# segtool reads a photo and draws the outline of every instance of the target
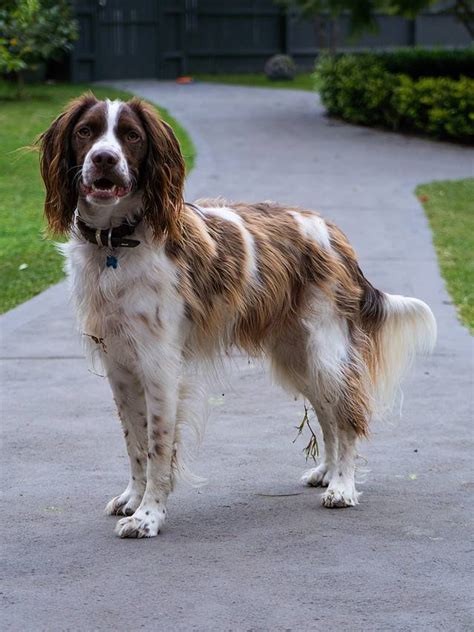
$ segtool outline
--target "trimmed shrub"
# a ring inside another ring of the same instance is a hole
[[[330,114],[356,124],[387,127],[393,130],[410,131],[467,143],[474,143],[474,80],[466,77],[457,80],[443,77],[427,77],[416,80],[406,75],[389,72],[379,58],[366,55],[343,55],[336,58],[322,56],[317,64],[316,71],[321,99]]]
[[[347,55],[339,57],[335,60],[329,56],[322,57],[317,67],[317,74],[321,82],[319,91],[323,102],[329,113],[359,124],[371,125],[381,125],[392,119],[394,113],[391,104],[393,85],[392,75],[386,71],[380,63],[367,58],[358,58],[354,56]]]
[[[296,71],[296,66],[293,60],[289,55],[278,54],[269,58],[265,64],[264,71],[268,79],[273,80],[291,80],[295,77]]]
[[[423,78],[416,81],[404,75],[398,75],[399,85],[394,89],[392,102],[398,116],[398,127],[429,134],[441,138],[445,137],[467,142],[474,142],[474,80],[465,77],[458,80],[440,77],[436,78]]]

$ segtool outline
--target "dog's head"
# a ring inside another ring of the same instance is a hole
[[[158,238],[165,233],[174,238],[178,235],[179,217],[182,206],[185,169],[179,144],[170,126],[159,117],[154,108],[136,98],[128,102],[114,101],[99,101],[91,94],[86,94],[70,103],[64,111],[39,138],[41,172],[46,188],[45,213],[50,229],[55,233],[66,233],[71,225],[76,207],[97,227],[104,228],[140,211]]]

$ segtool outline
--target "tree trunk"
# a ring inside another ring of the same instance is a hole
[[[320,50],[327,50],[328,46],[327,38],[326,25],[326,18],[321,14],[315,14],[313,21],[313,26],[315,31],[316,37],[316,41],[317,45]]]
[[[472,39],[474,39],[474,11],[471,3],[464,0],[456,0],[454,4],[453,11],[454,15],[461,24],[465,27],[469,34]]]
[[[338,43],[339,37],[339,24],[338,19],[334,17],[330,19],[330,55],[335,56],[336,54],[339,42]]]

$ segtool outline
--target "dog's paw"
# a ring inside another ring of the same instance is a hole
[[[300,480],[302,484],[314,487],[322,486],[323,487],[328,487],[331,476],[325,463],[321,463],[320,465],[305,472],[302,476]]]
[[[115,531],[118,536],[122,538],[145,538],[154,537],[158,535],[167,515],[165,511],[161,512],[143,507],[135,512],[133,516],[127,517],[119,520],[116,526]]]
[[[322,503],[325,508],[342,508],[354,506],[358,504],[358,498],[360,493],[356,491],[354,485],[349,485],[345,487],[341,486],[331,486],[322,496]]]
[[[141,495],[127,491],[125,491],[120,495],[111,499],[106,506],[104,511],[106,515],[121,515],[130,516],[134,514],[141,502]]]

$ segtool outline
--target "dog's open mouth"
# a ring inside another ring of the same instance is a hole
[[[108,178],[103,177],[93,181],[93,183],[89,186],[82,183],[81,187],[84,194],[91,197],[99,199],[106,199],[119,198],[123,197],[129,193],[131,189],[131,185],[124,187],[116,184]]]

